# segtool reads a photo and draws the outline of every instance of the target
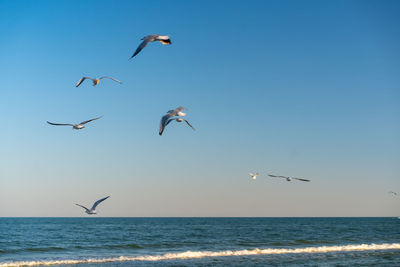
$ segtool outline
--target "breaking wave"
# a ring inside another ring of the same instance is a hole
[[[72,264],[93,263],[125,262],[128,261],[152,261],[175,260],[193,259],[197,258],[214,257],[241,256],[261,255],[282,254],[320,253],[339,252],[364,251],[400,249],[400,243],[394,243],[390,244],[366,244],[337,246],[329,246],[311,247],[287,249],[281,248],[254,249],[244,250],[208,251],[189,251],[177,253],[170,253],[159,255],[147,255],[131,257],[124,256],[107,258],[74,260],[61,260],[39,261],[22,261],[16,262],[0,263],[0,267],[29,266],[36,266],[41,265],[45,266],[54,265]]]

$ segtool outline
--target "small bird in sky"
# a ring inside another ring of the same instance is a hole
[[[83,77],[77,82],[76,87],[80,86],[83,82],[84,81],[87,79],[88,79],[92,80],[93,84],[93,86],[95,86],[101,81],[99,80],[106,79],[110,79],[121,84],[122,84],[122,82],[116,79],[111,77],[104,76],[102,77],[101,77],[97,79],[89,77]]]
[[[282,176],[278,175],[274,175],[268,174],[268,176],[276,178],[284,178],[288,181],[291,182],[293,178],[294,179],[299,180],[299,181],[310,182],[310,180],[301,178],[291,177]]]
[[[48,124],[58,126],[72,126],[73,128],[74,129],[79,130],[85,128],[85,126],[82,126],[85,124],[92,121],[102,118],[104,116],[100,116],[102,117],[99,117],[85,121],[82,122],[78,124],[64,124],[54,123],[47,121]]]
[[[255,180],[259,174],[260,173],[256,173],[254,174],[250,172],[248,174],[250,175],[253,180]]]
[[[84,208],[86,213],[90,215],[97,214],[96,209],[97,206],[103,201],[109,198],[111,196],[106,196],[108,197],[105,197],[101,199],[96,201],[93,205],[91,209],[89,209],[79,204],[74,204],[81,207]]]
[[[390,191],[387,193],[392,194],[395,196],[399,195],[397,193],[393,191]]]
[[[167,111],[167,114],[162,117],[161,120],[160,124],[159,135],[161,136],[166,127],[170,122],[174,120],[178,122],[182,122],[185,121],[194,131],[195,129],[194,128],[186,119],[182,118],[180,118],[186,116],[186,113],[181,112],[186,109],[187,111],[187,109],[181,106],[177,108],[176,109]],[[177,118],[173,118],[177,116],[181,116]]]
[[[170,45],[171,43],[170,37],[169,36],[161,35],[149,35],[144,37],[140,40],[144,40],[143,41],[138,47],[130,59],[131,59],[134,57],[150,42],[158,41],[165,45]]]

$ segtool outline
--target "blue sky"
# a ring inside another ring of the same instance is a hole
[[[104,195],[112,195],[99,209],[100,216],[399,216],[399,199],[387,194],[389,190],[400,191],[400,17],[400,4],[396,1],[18,1],[0,1],[0,79],[1,148],[0,159],[0,216],[83,216],[82,211],[72,203],[90,204]],[[181,105],[189,108],[187,118],[196,129],[195,133],[182,124],[170,124],[162,137],[158,136],[159,120],[166,111]],[[144,35],[165,34],[171,36],[172,46],[150,43],[135,59],[128,60]],[[79,122],[101,115],[105,116],[81,131],[47,125],[45,121],[64,122]],[[83,75],[94,77],[108,75],[121,80],[123,85],[106,80],[93,88],[89,82],[75,88],[75,84]],[[311,183],[293,183],[267,178],[268,173],[311,178]],[[248,171],[257,171],[262,175],[255,181],[249,181]]]

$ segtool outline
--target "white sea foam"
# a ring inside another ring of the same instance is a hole
[[[132,257],[125,257],[125,256],[110,258],[93,259],[73,260],[36,261],[32,261],[0,263],[0,267],[29,266],[36,266],[43,265],[41,266],[58,265],[71,264],[94,263],[123,262],[128,261],[152,261],[175,260],[179,260],[210,257],[242,256],[260,255],[283,254],[319,253],[338,252],[364,251],[377,250],[383,250],[400,249],[400,243],[394,243],[390,244],[364,244],[356,245],[334,246],[330,246],[310,247],[290,249],[276,248],[241,250],[231,251],[233,250],[221,251],[189,251],[178,253],[170,253],[159,255],[147,255]]]

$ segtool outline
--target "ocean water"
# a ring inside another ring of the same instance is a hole
[[[400,266],[400,219],[396,218],[107,218],[89,217],[87,218],[0,218],[0,266],[39,266],[43,265],[84,266],[239,266]]]

